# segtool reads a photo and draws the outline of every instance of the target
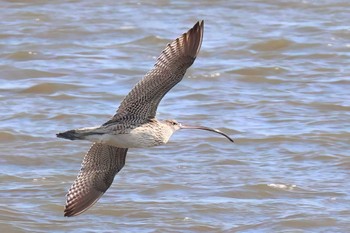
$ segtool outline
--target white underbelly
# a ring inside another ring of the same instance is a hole
[[[117,134],[115,135],[111,134],[107,134],[92,136],[94,135],[88,136],[88,140],[96,142],[102,143],[121,148],[140,148],[151,147],[161,145],[167,143],[171,135],[160,134],[151,130],[146,130],[140,127],[132,130],[126,134]]]

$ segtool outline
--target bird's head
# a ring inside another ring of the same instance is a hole
[[[166,120],[164,121],[166,125],[170,127],[173,131],[174,132],[180,129],[181,129],[181,124],[175,120],[169,119],[171,120]]]
[[[228,136],[228,135],[217,129],[201,126],[194,126],[184,125],[180,123],[175,120],[164,120],[165,124],[169,126],[173,131],[173,133],[180,129],[196,129],[205,130],[220,134],[227,138],[229,141],[234,142],[233,139]]]

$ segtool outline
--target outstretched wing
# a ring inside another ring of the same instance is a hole
[[[105,125],[119,121],[138,123],[144,123],[148,120],[155,117],[157,108],[164,95],[174,86],[181,81],[186,71],[193,63],[200,49],[202,41],[204,26],[204,22],[202,21],[197,23],[189,31],[178,38],[171,43],[167,45],[158,58],[153,69],[148,72],[142,80],[138,82],[135,86],[122,102],[116,113],[111,120],[105,123]]]
[[[99,143],[94,143],[84,157],[81,170],[77,178],[69,190],[67,196],[66,207],[65,205],[64,216],[70,217],[78,215],[90,208],[102,196],[112,183],[116,174],[121,170],[124,165],[128,148],[119,148]]]

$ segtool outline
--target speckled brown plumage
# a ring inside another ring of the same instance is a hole
[[[69,190],[65,208],[65,216],[74,216],[79,214],[86,210],[96,202],[105,192],[111,185],[116,174],[121,170],[125,163],[126,154],[128,149],[126,148],[119,148],[95,142],[85,156],[83,161],[81,170],[77,178]]]
[[[125,133],[130,129],[148,122],[152,124],[152,120],[155,116],[158,105],[165,94],[174,86],[181,81],[186,71],[193,63],[199,51],[202,40],[204,23],[202,21],[196,23],[193,28],[171,43],[167,45],[157,60],[153,69],[146,74],[144,78],[140,81],[135,86],[122,102],[115,115],[99,129],[113,127],[113,133]],[[67,195],[67,200],[64,212],[67,217],[77,215],[85,211],[93,205],[104,193],[111,185],[116,174],[121,170],[125,163],[127,148],[119,148],[112,146],[99,143],[94,143],[85,156],[83,161],[81,170],[77,178],[71,187]],[[76,138],[76,131],[74,130],[57,134],[58,137],[68,138],[72,140]]]
[[[186,71],[193,63],[200,49],[203,35],[204,26],[204,22],[200,21],[195,24],[194,27],[171,43],[167,45],[158,58],[153,69],[148,72],[142,80],[138,82],[135,86],[124,99],[121,104],[116,113],[111,120],[105,123],[104,125],[117,122],[126,122],[142,124],[155,117],[157,108],[161,100],[168,91],[178,83],[181,81]]]

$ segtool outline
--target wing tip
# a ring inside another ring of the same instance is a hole
[[[96,196],[96,194],[89,197],[90,196],[84,197],[87,199],[83,200],[76,200],[76,202],[69,202],[67,201],[65,206],[64,213],[64,217],[71,217],[79,215],[91,208],[101,197],[104,193],[105,192],[99,192]]]
[[[204,20],[199,20],[201,21],[197,21],[195,25],[187,32],[183,34],[183,38],[185,39],[186,43],[185,48],[186,46],[185,50],[188,54],[194,58],[196,58],[197,54],[198,54],[202,44],[204,29]]]
[[[93,143],[91,147],[85,156],[83,161],[81,170],[78,176],[70,188],[66,196],[66,202],[64,210],[64,217],[71,217],[79,215],[86,211],[90,208],[98,201],[111,185],[116,174],[122,169],[125,164],[125,159],[128,149],[126,148],[119,148],[98,143]],[[108,169],[103,169],[104,167],[108,167]]]

